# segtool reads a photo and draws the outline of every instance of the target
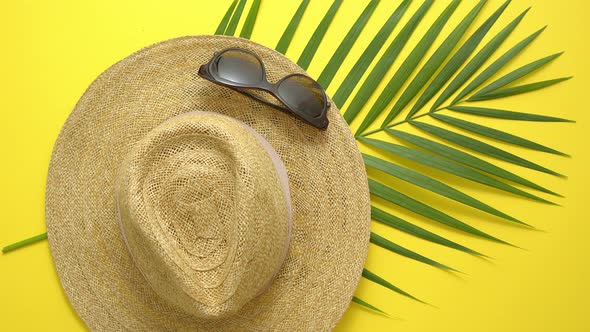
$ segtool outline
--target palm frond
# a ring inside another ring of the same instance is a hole
[[[248,39],[251,37],[253,30],[257,17],[261,2],[261,0],[254,0],[251,6],[245,22],[240,33],[240,37]]]
[[[475,139],[446,129],[422,122],[414,121],[410,121],[412,125],[440,138],[461,146],[467,149],[471,150],[508,162],[545,173],[561,177],[565,177],[561,174],[520,157],[491,145]]]
[[[238,0],[234,0],[229,7],[226,12],[219,24],[215,32],[215,35],[220,35],[224,34],[224,33],[227,28],[228,23],[231,17],[238,2]]]
[[[543,27],[518,43],[506,52],[483,71],[464,88],[451,103],[451,105],[455,105],[465,97],[494,75],[521,52],[543,32],[546,27]]]
[[[307,7],[309,3],[309,0],[303,0],[297,10],[293,17],[289,23],[275,48],[279,53],[285,54],[287,51],[290,45],[296,31],[299,25]]]
[[[521,121],[544,122],[568,122],[572,123],[576,121],[560,118],[542,115],[518,112],[496,109],[475,107],[455,106],[450,106],[445,109],[457,112],[462,113],[481,116],[486,117],[511,120]]]
[[[436,152],[445,158],[419,150],[396,144],[368,138],[359,138],[359,141],[363,142],[390,153],[419,163],[468,180],[524,197],[540,202],[554,204],[540,197],[534,195],[512,186],[495,178],[474,170],[475,168],[496,176],[507,178],[513,181],[546,192],[556,194],[527,180],[485,161],[461,151],[418,136],[397,130],[387,129],[386,131],[392,135],[424,149]]]
[[[469,100],[478,100],[478,97],[489,93],[499,89],[537,70],[546,65],[557,58],[563,54],[563,51],[540,59],[523,66],[511,72],[486,86],[473,95]]]
[[[534,189],[557,196],[562,196],[554,192],[539,185],[501,168],[489,162],[457,149],[413,134],[387,128],[386,132],[401,139],[434,153],[454,161],[490,174],[513,182]],[[518,192],[519,195],[533,199],[542,202],[554,204],[539,197],[522,192],[517,189],[516,191],[504,187],[504,190],[515,193]],[[468,170],[463,168],[462,171],[466,174],[470,173]],[[426,154],[426,157],[434,158],[432,154]],[[501,187],[498,183],[494,182],[494,187]],[[479,181],[482,178],[476,177]]]
[[[297,64],[303,69],[307,70],[317,50],[327,31],[339,8],[342,3],[342,0],[334,0],[333,4],[332,4],[319,24],[311,37],[299,58]]]
[[[230,36],[234,35],[240,20],[247,1],[248,0],[239,0],[239,2],[224,33],[224,35]]]
[[[404,0],[390,16],[356,62],[340,85],[332,98],[337,107],[341,108],[348,99],[350,95],[378,53],[393,30],[397,25],[409,6],[412,0]]]
[[[405,167],[381,159],[367,154],[363,154],[365,165],[377,169],[407,182],[456,201],[463,204],[488,213],[504,219],[524,225],[526,224],[464,193],[429,176],[417,172]]]
[[[318,83],[325,89],[327,89],[332,81],[336,73],[344,61],[346,57],[370,18],[380,0],[371,0],[354,24],[345,36],[341,43],[334,53],[317,80]]]
[[[410,118],[425,106],[425,104],[431,100],[435,94],[439,92],[473,52],[506,8],[510,2],[510,0],[508,0],[489,17],[467,40],[454,54],[425,90],[413,106],[406,118]]]
[[[537,143],[505,132],[475,123],[444,115],[440,114],[431,114],[434,118],[452,126],[477,134],[501,141],[516,145],[530,149],[563,156],[570,156],[564,153]]]
[[[453,249],[478,256],[486,257],[483,254],[452,241],[438,235],[406,221],[402,219],[377,208],[373,206],[371,208],[371,215],[372,219],[386,225],[427,241],[439,244],[447,247]]]
[[[458,6],[460,1],[455,0],[448,5],[405,60],[383,90],[374,104],[357,130],[356,135],[360,135],[382,112],[414,70],[441,31],[444,26]],[[344,114],[344,117],[349,124],[357,116],[372,94],[393,62],[397,57],[434,1],[425,1],[394,40],[390,46],[392,55],[386,51],[379,62],[364,83]]]
[[[352,301],[353,302],[360,305],[373,311],[375,311],[386,316],[390,316],[387,313],[377,307],[374,306],[370,304],[355,296],[353,296]]]
[[[399,206],[417,214],[455,229],[499,243],[510,244],[471,226],[443,212],[421,202],[409,196],[384,185],[374,180],[369,178],[369,187],[371,194],[379,197],[389,202]]]
[[[493,99],[503,98],[530,92],[538,90],[569,80],[574,77],[570,76],[569,77],[565,77],[537,82],[513,87],[491,91],[491,92],[472,97],[467,100],[471,102],[476,101],[481,101]]]
[[[514,30],[531,8],[529,7],[512,21],[478,52],[473,58],[460,72],[439,96],[432,106],[431,111],[435,110],[439,107],[452,95],[474,75],[477,70],[486,62]]]
[[[425,302],[421,300],[406,292],[392,284],[391,283],[365,268],[364,270],[363,268],[362,276],[367,279],[371,281],[389,289],[397,293],[417,301],[423,303]]]
[[[443,42],[416,75],[397,101],[381,126],[387,125],[410,102],[431,78],[449,55],[475,19],[483,7],[486,1],[482,0],[468,13],[451,33]]]
[[[400,255],[414,260],[440,269],[458,272],[460,272],[448,266],[426,257],[406,248],[396,244],[377,234],[372,232],[370,238],[370,242],[390,251]]]

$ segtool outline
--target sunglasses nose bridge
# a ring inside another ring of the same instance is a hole
[[[267,91],[273,91],[275,88],[275,84],[271,83],[264,79],[264,80],[261,81],[258,86],[260,88]]]

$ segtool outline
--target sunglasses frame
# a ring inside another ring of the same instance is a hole
[[[287,75],[275,83],[272,83],[267,80],[266,70],[262,59],[252,52],[241,48],[228,48],[215,53],[212,59],[207,63],[201,66],[198,72],[199,76],[212,82],[232,89],[238,92],[255,99],[272,107],[302,120],[321,130],[325,130],[329,123],[327,116],[327,112],[331,105],[327,98],[325,91],[315,80],[306,75],[296,73]],[[313,82],[322,93],[324,107],[319,115],[314,116],[292,109],[280,95],[278,89],[282,82],[294,76],[301,76]],[[262,75],[260,82],[253,84],[244,84],[231,81],[224,79],[218,75],[217,66],[219,60],[222,55],[229,51],[236,51],[246,53],[255,57],[261,65]],[[245,91],[244,89],[252,89],[261,90],[269,93],[275,98],[282,103],[285,107],[274,104],[258,96]]]

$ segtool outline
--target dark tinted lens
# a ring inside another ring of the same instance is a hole
[[[255,55],[249,53],[237,50],[229,50],[222,53],[219,57],[217,63],[217,74],[221,78],[230,82],[242,84],[256,84],[263,80],[263,68],[261,63]]]
[[[294,110],[315,117],[320,116],[325,107],[324,96],[323,89],[314,81],[309,77],[302,75],[293,75],[282,81],[278,88],[278,93],[287,105]]]

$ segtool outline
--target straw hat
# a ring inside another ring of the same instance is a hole
[[[218,36],[196,36],[170,40],[143,49],[107,69],[86,91],[67,120],[55,144],[48,175],[46,198],[46,220],[51,251],[61,283],[72,305],[90,329],[104,331],[321,331],[333,328],[350,303],[364,264],[369,238],[370,203],[364,164],[350,131],[335,105],[328,111],[329,127],[324,132],[258,101],[198,77],[198,67],[210,60],[214,52],[234,46],[252,51],[262,59],[271,83],[289,74],[305,72],[278,52],[244,39]]]

